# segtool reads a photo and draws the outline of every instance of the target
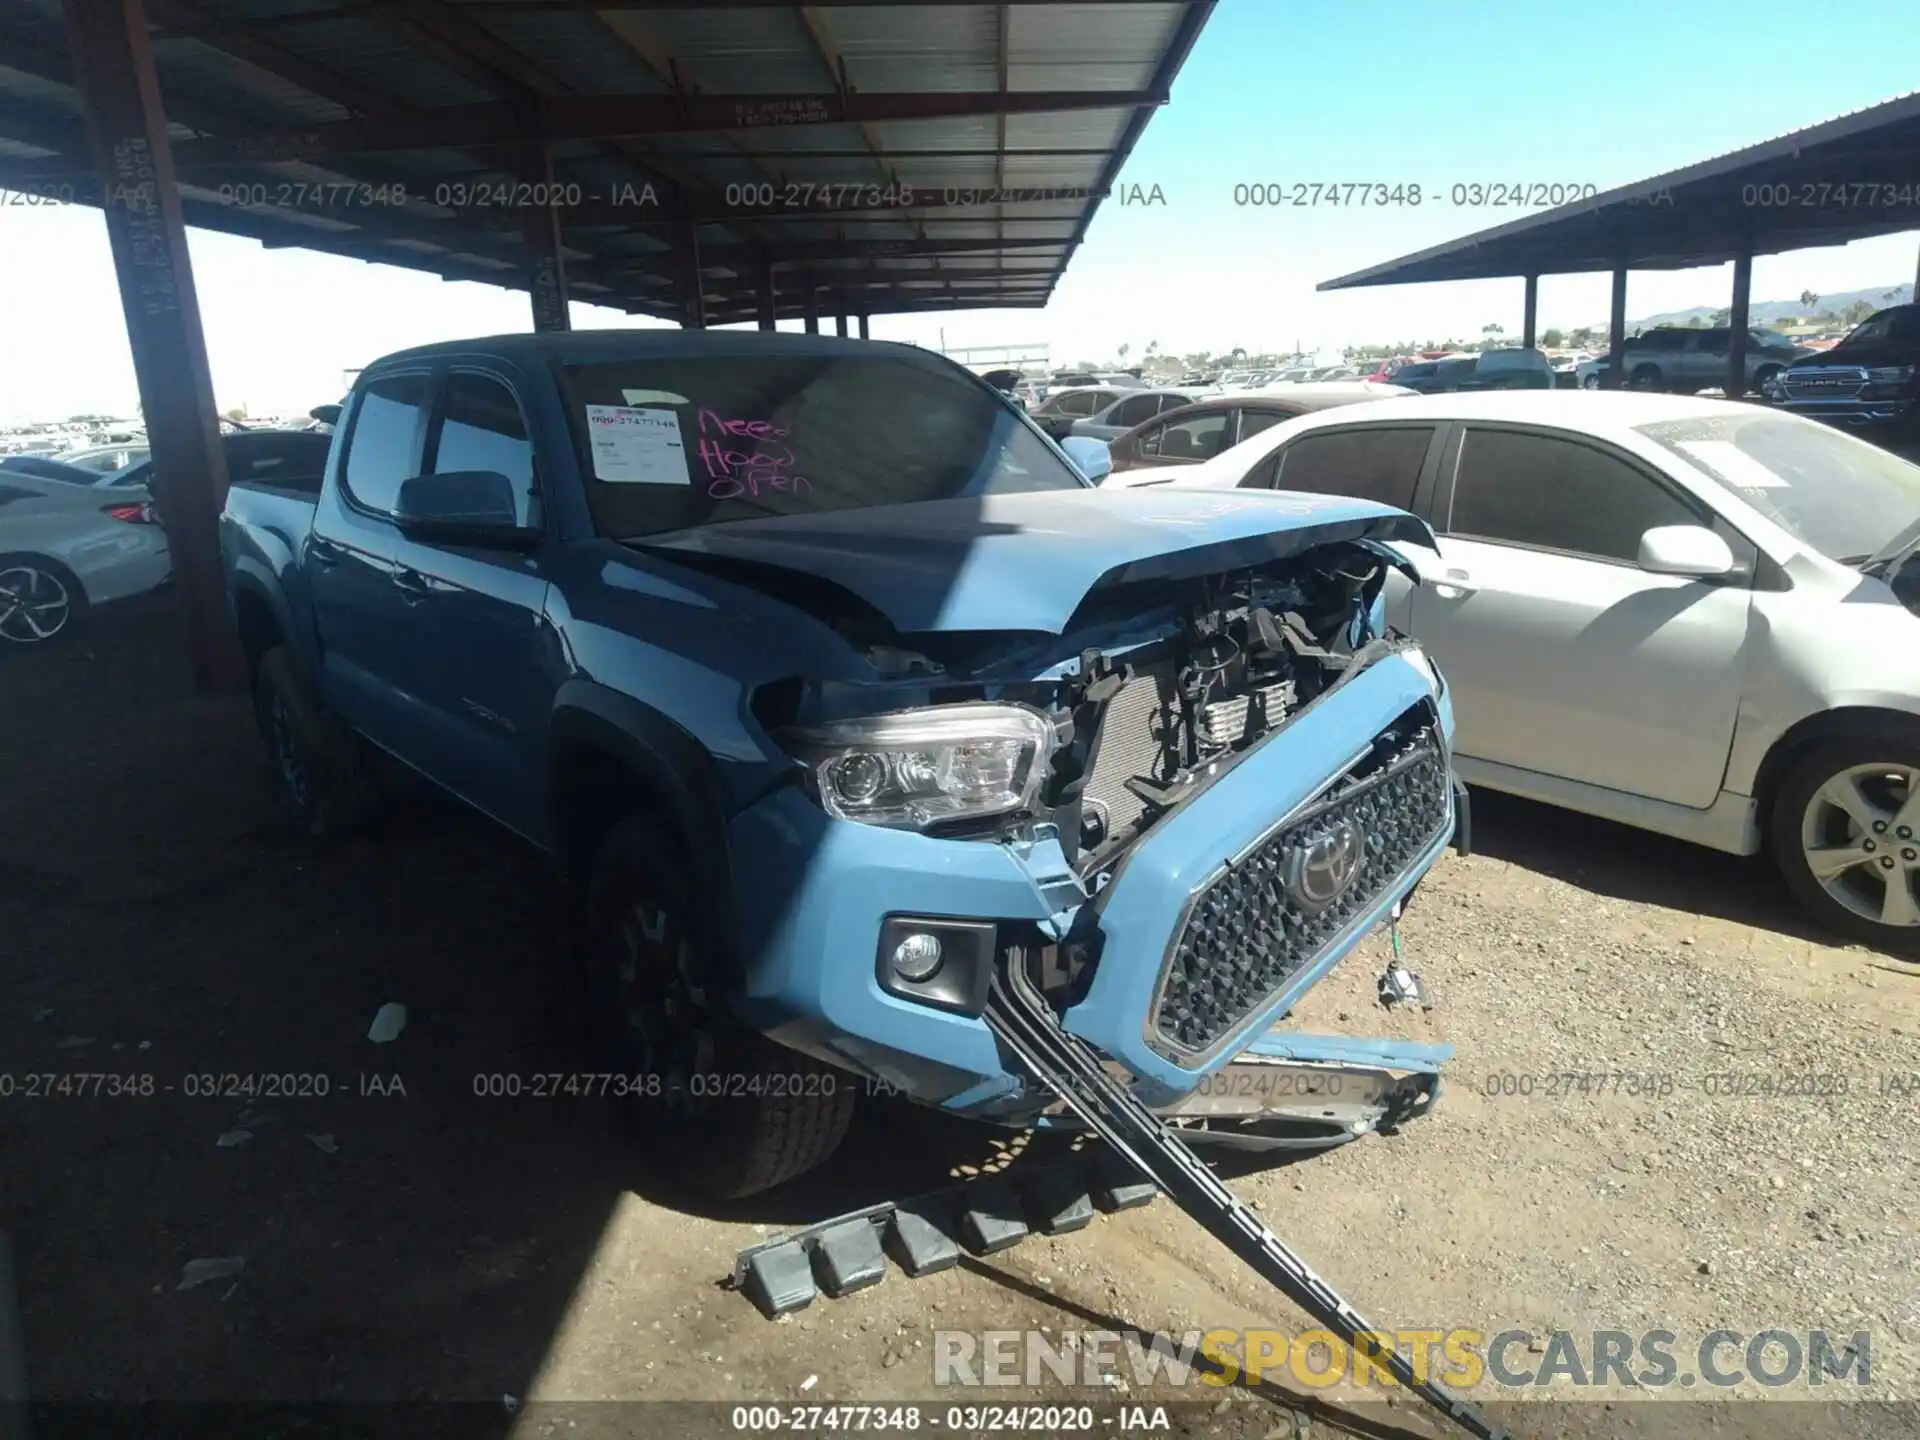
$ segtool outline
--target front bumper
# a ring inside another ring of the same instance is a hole
[[[1453,837],[1456,809],[1449,777],[1445,827],[1339,925],[1316,953],[1201,1058],[1170,1058],[1152,1046],[1148,1026],[1167,959],[1195,892],[1341,774],[1395,719],[1422,702],[1433,707],[1441,736],[1451,734],[1450,705],[1424,662],[1396,653],[1380,660],[1304,711],[1227,774],[1163,819],[1136,847],[1095,906],[1054,840],[1024,845],[945,840],[831,819],[794,787],[778,791],[734,817],[730,830],[745,966],[739,1008],[743,1021],[788,1045],[860,1072],[915,1099],[986,1118],[1029,1119],[1041,1103],[1004,1064],[997,1043],[978,1014],[915,1003],[883,989],[875,967],[882,928],[889,917],[905,915],[992,922],[1019,936],[1081,934],[1096,925],[1099,959],[1085,997],[1065,1012],[1065,1027],[1102,1049],[1134,1076],[1141,1100],[1155,1107],[1176,1102],[1259,1037],[1409,892]]]
[[[1859,430],[1900,430],[1920,425],[1920,400],[1905,398],[1868,401],[1854,399],[1830,401],[1800,400],[1789,399],[1775,402],[1777,408],[1802,417],[1819,421],[1841,428]]]

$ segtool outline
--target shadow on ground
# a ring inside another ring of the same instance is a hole
[[[456,806],[411,794],[383,833],[320,849],[279,826],[263,753],[245,701],[191,696],[177,614],[164,595],[100,614],[53,651],[0,657],[0,1225],[12,1239],[35,1400],[489,1400],[526,1391],[615,1207],[629,1188],[666,1207],[696,1209],[669,1175],[642,1169],[611,1101],[482,1097],[478,1077],[592,1070],[583,987],[564,949],[557,889],[543,859]],[[989,1159],[983,1132],[956,1124],[901,1124],[897,1112],[874,1104],[827,1173],[714,1215],[789,1227],[944,1182],[953,1165]],[[368,1024],[387,1001],[406,1005],[407,1027],[390,1045],[369,1042]],[[243,1273],[180,1291],[190,1261],[239,1259]]]
[[[1513,796],[1475,788],[1472,793],[1473,850],[1601,895],[1710,916],[1825,945],[1843,943],[1814,925],[1788,895],[1767,862],[1761,857],[1740,857]]]

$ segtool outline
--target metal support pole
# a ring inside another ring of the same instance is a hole
[[[1748,393],[1746,359],[1752,261],[1751,248],[1744,247],[1735,260],[1730,318],[1728,365],[1724,393],[1729,400],[1738,399]]]
[[[804,321],[806,334],[819,334],[819,316],[816,290],[812,277],[808,276],[805,283]]]
[[[563,332],[571,329],[569,303],[557,208],[550,206],[543,208],[529,208],[522,212],[523,241],[526,248],[533,322],[535,332]],[[535,137],[526,141],[521,159],[521,178],[534,188],[534,194],[554,194],[550,146]]]
[[[858,336],[863,340],[869,339],[869,316],[863,312],[858,316]]]
[[[776,297],[772,262],[762,255],[757,262],[757,294],[758,328],[763,331],[773,331],[777,329]]]
[[[1527,275],[1525,281],[1522,338],[1522,347],[1531,349],[1536,345],[1536,331],[1538,288],[1538,275]]]
[[[1623,372],[1626,317],[1627,283],[1628,270],[1624,267],[1613,270],[1609,327],[1609,356],[1604,382],[1607,388],[1622,389],[1626,387],[1626,378]]]
[[[836,333],[843,338],[849,336],[849,329],[848,316],[844,310],[836,314]]]
[[[238,636],[228,616],[218,531],[228,477],[169,140],[143,0],[62,0],[72,56],[103,191],[104,211],[154,469],[156,496],[164,517],[187,623],[195,686],[203,692],[244,692],[247,678]]]
[[[704,281],[697,223],[689,223],[685,228],[682,245],[683,256],[682,299],[684,328],[705,329],[707,322],[704,292]]]

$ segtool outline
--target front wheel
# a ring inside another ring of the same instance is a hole
[[[1907,959],[1920,959],[1920,895],[1915,894],[1920,872],[1920,739],[1889,736],[1843,741],[1821,746],[1796,764],[1783,781],[1773,807],[1770,838],[1774,861],[1795,896],[1836,933]]]
[[[1630,388],[1641,391],[1660,391],[1664,383],[1662,372],[1654,365],[1642,365],[1632,371],[1629,378]]]
[[[608,1067],[620,1077],[629,1118],[653,1167],[714,1198],[734,1199],[765,1191],[815,1168],[829,1158],[847,1133],[855,1105],[857,1079],[747,1029],[730,1017],[709,908],[684,862],[686,848],[664,827],[637,816],[619,823],[604,842],[587,891],[581,934],[597,1028]]]
[[[1588,390],[1598,390],[1601,386],[1601,381],[1599,375],[1595,373],[1590,373],[1580,381],[1581,388]]]

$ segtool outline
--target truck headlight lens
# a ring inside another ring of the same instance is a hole
[[[1899,365],[1895,366],[1871,367],[1867,370],[1867,384],[1878,387],[1899,387],[1907,385],[1914,379],[1916,368],[1912,365]]]
[[[827,812],[838,818],[894,828],[923,829],[942,822],[1010,815],[1031,809],[1056,738],[1052,724],[1038,711],[1015,705],[967,702],[782,731],[780,742],[807,766],[814,792]]]

